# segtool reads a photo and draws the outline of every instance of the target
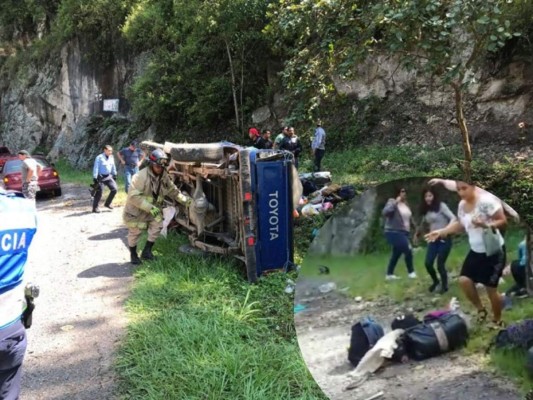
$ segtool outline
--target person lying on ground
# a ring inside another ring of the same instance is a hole
[[[487,312],[481,301],[475,283],[480,283],[484,285],[491,304],[493,315],[493,325],[498,328],[504,325],[501,316],[506,297],[498,293],[498,285],[504,269],[506,255],[504,239],[499,230],[506,226],[507,220],[501,202],[494,196],[488,196],[477,190],[476,186],[462,181],[457,181],[457,191],[461,199],[457,213],[458,219],[450,223],[447,227],[430,232],[425,237],[428,242],[433,242],[442,238],[446,238],[452,235],[466,232],[470,249],[465,259],[460,273],[459,284],[464,294],[477,310],[480,322],[486,320]],[[499,244],[499,251],[491,255],[487,254],[488,249],[483,235],[485,229],[490,229],[497,237]]]
[[[408,277],[412,279],[416,278],[413,263],[413,255],[412,248],[410,241],[411,224],[414,224],[412,218],[412,212],[407,202],[407,193],[405,188],[401,188],[394,193],[396,197],[388,200],[382,212],[385,219],[384,235],[387,241],[392,247],[392,252],[387,269],[386,276],[386,280],[395,280],[400,278],[393,273],[401,255],[403,254],[408,272]]]
[[[421,221],[415,235],[415,246],[419,237],[423,230],[424,226],[429,226],[429,232],[444,228],[457,219],[447,205],[439,199],[438,195],[434,189],[430,187],[423,190],[420,211]],[[448,275],[446,267],[446,262],[452,247],[452,241],[450,237],[446,237],[429,243],[426,254],[425,263],[426,269],[432,280],[432,284],[429,288],[429,292],[434,292],[440,284],[440,293],[444,293],[448,291]],[[437,267],[440,278],[440,282],[434,267],[435,260],[437,260]]]

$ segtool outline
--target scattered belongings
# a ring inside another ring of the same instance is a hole
[[[361,321],[354,324],[351,328],[351,332],[350,345],[348,349],[348,360],[356,367],[366,354],[384,335],[384,329],[371,317],[364,317]]]
[[[349,200],[355,197],[357,193],[355,187],[351,185],[342,186],[331,181],[331,172],[318,172],[316,173],[305,173],[299,175],[303,189],[302,196],[298,204],[297,212],[302,215],[307,217],[314,216],[332,209],[338,203]]]
[[[330,272],[330,271],[329,267],[328,267],[324,265],[320,265],[319,268],[319,274],[329,274]]]
[[[305,310],[306,308],[306,306],[301,304],[298,304],[294,306],[294,313],[297,313]]]
[[[423,320],[419,320],[413,313],[406,313],[396,316],[391,323],[391,330],[385,334],[383,327],[370,317],[366,317],[352,326],[351,331],[350,345],[348,349],[348,361],[357,368],[348,375],[352,379],[361,379],[377,371],[388,361],[404,363],[410,359],[420,361],[455,350],[465,345],[468,341],[470,324],[468,319],[461,311],[456,298],[452,298],[450,302],[446,308],[430,312],[424,316]],[[358,386],[360,382],[353,382],[344,390],[350,390]],[[531,347],[533,347],[533,320],[531,320],[532,336]],[[533,370],[533,349],[531,355],[531,364]]]
[[[319,288],[318,288],[321,293],[325,294],[334,290],[337,288],[336,284],[333,282],[328,282],[330,283],[326,283],[319,286]]]

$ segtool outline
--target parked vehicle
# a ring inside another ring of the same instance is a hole
[[[194,199],[188,210],[179,205],[179,212],[174,221],[176,227],[188,234],[191,245],[203,251],[231,256],[245,262],[248,280],[253,283],[263,274],[277,270],[289,270],[293,265],[293,204],[297,204],[302,192],[301,184],[290,153],[281,151],[244,148],[227,142],[204,144],[176,144],[167,142],[163,145],[152,142],[143,142],[141,147],[148,151],[159,148],[169,154],[172,159],[167,171],[174,176],[176,184]]]
[[[38,178],[38,184],[40,188],[38,193],[49,192],[56,196],[61,196],[62,193],[59,174],[55,167],[47,161],[45,157],[36,155],[31,156],[43,167]],[[2,182],[5,189],[7,190],[22,191],[22,180],[21,167],[22,161],[15,156],[12,156],[6,160],[2,172]]]
[[[7,159],[14,157],[16,155],[11,154],[11,153],[8,147],[2,146],[0,146],[0,172],[1,174],[5,161],[6,163]]]

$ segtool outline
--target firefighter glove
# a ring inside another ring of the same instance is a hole
[[[156,208],[155,206],[151,208],[150,213],[154,218],[156,218],[161,215],[161,211],[157,206]]]
[[[188,196],[181,193],[177,196],[176,200],[187,207],[189,207],[192,202],[192,198],[189,196]]]

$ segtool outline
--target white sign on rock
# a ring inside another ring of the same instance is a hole
[[[120,111],[119,110],[119,99],[106,99],[104,100],[103,101],[103,111],[116,112]]]

